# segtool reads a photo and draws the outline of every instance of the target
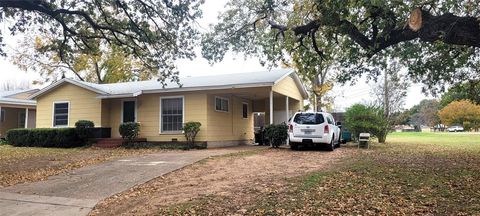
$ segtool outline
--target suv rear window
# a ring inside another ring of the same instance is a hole
[[[293,121],[298,124],[313,125],[317,124],[321,124],[325,122],[325,121],[322,114],[312,113],[300,113],[296,115]]]

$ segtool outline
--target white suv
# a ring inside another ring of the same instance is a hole
[[[341,138],[341,126],[339,122],[335,123],[333,116],[331,114],[323,112],[297,112],[291,119],[289,123],[289,142],[291,149],[296,150],[301,145],[327,145],[329,151],[333,151],[336,146],[340,146]]]
[[[448,132],[463,132],[464,130],[465,129],[461,126],[456,125],[458,126],[452,126],[447,129]]]

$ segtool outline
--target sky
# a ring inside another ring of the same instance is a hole
[[[265,71],[269,69],[262,66],[257,59],[251,58],[246,58],[241,54],[228,53],[222,62],[211,65],[205,59],[201,57],[200,48],[197,49],[197,57],[193,60],[178,60],[177,65],[180,72],[180,77],[193,76],[216,75],[214,74],[235,73],[261,71]],[[335,86],[332,93],[336,96],[334,103],[334,109],[339,111],[343,110],[356,103],[362,103],[372,101],[373,99],[370,93],[372,82],[366,83],[365,79],[361,78],[356,84],[352,86],[348,84],[341,86]],[[25,82],[25,80],[32,81],[39,76],[33,71],[25,72],[21,70],[10,62],[10,58],[0,58],[0,86],[4,82]],[[226,0],[207,0],[202,7],[204,17],[197,22],[201,31],[207,31],[209,24],[213,24],[218,21],[217,16],[224,8]],[[421,84],[411,85],[408,91],[407,97],[405,101],[405,108],[409,108],[417,104],[423,99],[427,98],[421,91]],[[18,39],[4,34],[7,49],[14,49]],[[0,26],[3,32],[7,32],[4,26]],[[40,88],[43,86],[32,86],[36,88]]]

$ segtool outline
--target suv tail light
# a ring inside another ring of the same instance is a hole
[[[292,132],[293,130],[293,125],[291,124],[289,124],[289,132]]]
[[[324,133],[329,133],[329,126],[327,125],[325,125],[324,129]]]

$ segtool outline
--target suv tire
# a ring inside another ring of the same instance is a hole
[[[333,136],[330,143],[327,147],[327,150],[330,151],[334,151],[335,147],[334,138],[334,134]]]
[[[298,150],[298,148],[299,148],[297,143],[290,143],[290,146],[291,150]]]

